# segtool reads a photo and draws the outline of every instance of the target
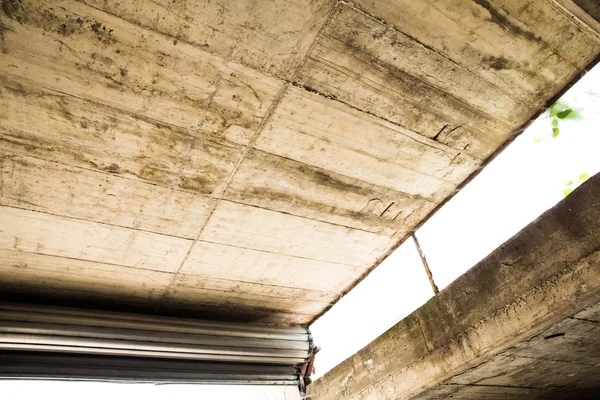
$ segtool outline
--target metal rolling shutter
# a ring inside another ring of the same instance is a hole
[[[0,303],[0,378],[81,379],[119,381],[207,383],[256,384],[303,384],[303,375],[315,350],[308,330],[300,327],[277,327],[235,323],[225,323],[132,314],[125,314],[18,304]]]

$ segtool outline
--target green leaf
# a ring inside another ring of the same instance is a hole
[[[566,185],[569,186],[573,185],[574,181],[571,180],[571,181],[566,182]]]
[[[574,111],[570,108],[567,108],[567,109],[557,112],[556,115],[559,119],[566,119]]]
[[[583,119],[583,117],[581,113],[577,110],[573,109],[570,110],[572,111],[569,115],[567,119],[572,120],[579,120]]]
[[[555,127],[553,129],[553,133],[552,137],[555,138],[559,135],[560,131],[559,132],[559,128]]]
[[[552,127],[558,127],[558,120],[557,118],[553,118],[551,123]]]
[[[557,118],[562,120],[564,119],[575,120],[582,119],[582,115],[578,110],[571,107],[564,102],[559,100],[552,105],[547,111],[550,118]]]
[[[570,194],[570,192],[571,194],[573,190],[569,188],[565,189],[562,192],[564,196],[566,196]]]
[[[578,181],[579,182],[584,182],[590,178],[590,175],[587,173],[583,173],[579,176]]]
[[[557,116],[558,113],[567,108],[569,108],[565,103],[559,100],[550,106],[549,111],[550,116],[555,117],[553,116]]]

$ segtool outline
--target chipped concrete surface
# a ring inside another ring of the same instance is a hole
[[[0,220],[0,294],[33,295],[68,303],[90,301],[118,308],[134,307],[152,312],[186,312],[223,319],[243,319],[284,325],[309,323],[373,268],[561,89],[585,70],[600,52],[600,31],[591,16],[566,0],[488,1],[463,0],[374,2],[365,0],[231,1],[0,0]]]
[[[468,271],[427,303],[351,357],[320,378],[309,387],[313,400],[330,399],[498,399],[595,399],[600,389],[600,214],[600,175],[596,175],[556,206],[548,211]]]

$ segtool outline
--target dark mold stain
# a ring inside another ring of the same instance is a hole
[[[483,58],[482,61],[491,68],[495,69],[496,70],[500,70],[509,69],[511,64],[510,60],[506,59],[507,58],[500,56],[501,57],[489,56]]]
[[[172,183],[169,181],[170,176],[169,171],[164,169],[164,167],[158,164],[148,164],[143,166],[138,175],[140,178],[159,183],[168,184]]]
[[[27,138],[22,135],[17,134],[10,137],[6,136],[0,136],[0,142],[16,147],[25,149],[29,152],[35,152],[41,149],[41,145],[38,143],[27,142]]]
[[[2,0],[2,9],[7,17],[15,20],[20,23],[25,22],[26,14],[23,6],[21,0]]]
[[[107,87],[111,89],[119,90],[120,88],[121,83],[119,82],[110,82],[106,84]]]
[[[550,335],[544,336],[544,339],[547,340],[559,337],[562,337],[566,335],[565,333],[559,332],[560,333],[555,333]]]
[[[101,23],[97,21],[93,21],[95,22],[91,22],[90,28],[92,31],[98,35],[98,39],[101,40],[110,37],[113,31],[112,29],[109,29]]]
[[[306,215],[306,212],[298,214],[298,210],[314,210],[327,215],[334,215],[354,221],[350,226],[363,228],[367,226],[370,231],[376,232],[389,227],[395,229],[402,223],[401,219],[396,218],[401,212],[381,212],[392,207],[405,209],[408,204],[412,204],[412,199],[408,203],[403,195],[399,194],[400,199],[391,200],[392,193],[380,193],[368,186],[360,186],[353,183],[353,179],[349,178],[333,176],[314,167],[309,166],[290,160],[284,161],[277,156],[273,156],[259,151],[252,151],[247,156],[256,170],[262,170],[267,165],[272,165],[274,170],[279,172],[269,181],[277,183],[272,186],[249,180],[242,186],[235,185],[227,190],[226,197],[261,207],[265,207],[265,202],[273,209],[282,212],[290,212],[297,215]],[[380,199],[370,200],[368,205],[359,210],[360,203],[356,208],[321,200],[320,196],[313,196],[307,193],[312,191],[319,193],[328,193],[332,196],[342,197],[350,193],[372,199],[383,195],[384,202]],[[308,190],[305,186],[309,186],[313,190]]]
[[[98,22],[94,22],[96,23],[91,24],[90,28],[93,32],[97,33],[101,33],[101,30],[102,24]]]
[[[205,177],[196,175],[192,176],[182,177],[179,186],[181,189],[190,190],[199,193],[203,194],[208,195],[212,194],[215,184],[215,180]]]
[[[323,97],[341,102],[357,110],[401,127],[410,129],[417,133],[430,137],[432,129],[439,129],[440,120],[456,126],[463,118],[486,118],[484,114],[474,107],[460,99],[411,75],[404,71],[379,59],[374,55],[348,41],[343,44],[348,52],[361,63],[369,65],[383,76],[388,83],[398,91],[406,91],[415,94],[409,98],[401,96],[382,96],[391,103],[389,107],[383,107],[378,104],[360,97],[351,96],[343,91],[329,88],[327,93],[323,93],[306,84],[295,85],[309,92],[317,94]],[[348,74],[352,78],[360,82],[362,78]],[[423,104],[427,104],[427,113],[423,113]],[[452,114],[447,110],[453,110]]]
[[[311,171],[311,177],[316,183],[330,187],[333,187],[340,190],[347,191],[355,193],[359,193],[363,191],[363,188],[352,184],[350,184],[334,178],[330,175],[322,171]],[[301,167],[299,169],[303,172],[308,172],[306,171],[302,171],[305,168]]]
[[[108,172],[117,174],[120,173],[120,169],[119,165],[115,164],[116,163],[111,163],[111,164],[103,169],[107,171]]]
[[[59,25],[57,31],[60,35],[65,36],[69,36],[75,33],[80,30],[84,23],[84,21],[80,18],[72,19],[74,18],[66,18],[68,20]]]
[[[540,39],[537,35],[518,26],[508,20],[508,18],[490,4],[489,0],[473,0],[474,2],[482,7],[488,11],[490,15],[490,21],[496,24],[500,27],[507,32],[510,32],[516,35],[521,36],[528,40],[533,41],[539,41]]]
[[[298,84],[297,86],[307,91],[308,92],[313,93],[320,96],[333,100],[338,100],[337,96],[334,95],[329,93],[324,93],[320,91],[315,89],[309,85],[307,84]],[[350,48],[354,49],[353,47]]]
[[[5,39],[4,34],[5,32],[10,30],[10,29],[6,27],[1,24],[0,25],[0,40],[4,40]],[[3,53],[5,53],[4,49],[3,48]]]
[[[111,58],[95,52],[91,54],[91,58],[94,60],[98,61],[108,66],[112,65],[114,62]]]
[[[385,29],[381,29],[376,31],[372,34],[372,38],[376,40],[377,40],[383,37],[387,32],[387,30]],[[358,32],[353,31],[352,33],[356,36],[358,35]]]
[[[354,227],[369,227],[374,228],[368,230],[377,231],[383,228],[388,227],[397,228],[398,224],[393,221],[381,218],[375,214],[367,212],[351,210],[312,200],[306,197],[302,197],[285,193],[285,191],[274,190],[266,187],[253,187],[244,189],[242,192],[231,192],[227,194],[227,198],[240,201],[260,207],[263,207],[266,200],[273,210],[286,213],[290,211],[290,206],[293,206],[296,215],[303,215],[303,212],[298,212],[298,208],[318,211],[328,215],[334,215],[346,218],[355,222]]]
[[[2,0],[2,10],[7,17],[16,21],[22,24],[26,23],[43,29],[46,31],[53,31],[62,36],[68,36],[79,32],[84,26],[88,26],[91,30],[97,36],[99,40],[112,42],[114,41],[110,36],[113,30],[108,28],[99,22],[85,17],[81,17],[74,14],[69,14],[65,15],[56,13],[53,7],[38,7],[34,9],[30,7],[25,8],[21,0]]]

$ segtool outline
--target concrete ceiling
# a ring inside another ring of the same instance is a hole
[[[594,20],[569,0],[445,0],[411,1],[261,0],[235,1],[2,0],[0,23],[0,291],[140,307],[164,313],[187,310],[218,318],[251,320],[284,325],[308,323],[369,271],[563,87],[580,75],[600,52],[600,28]]]

